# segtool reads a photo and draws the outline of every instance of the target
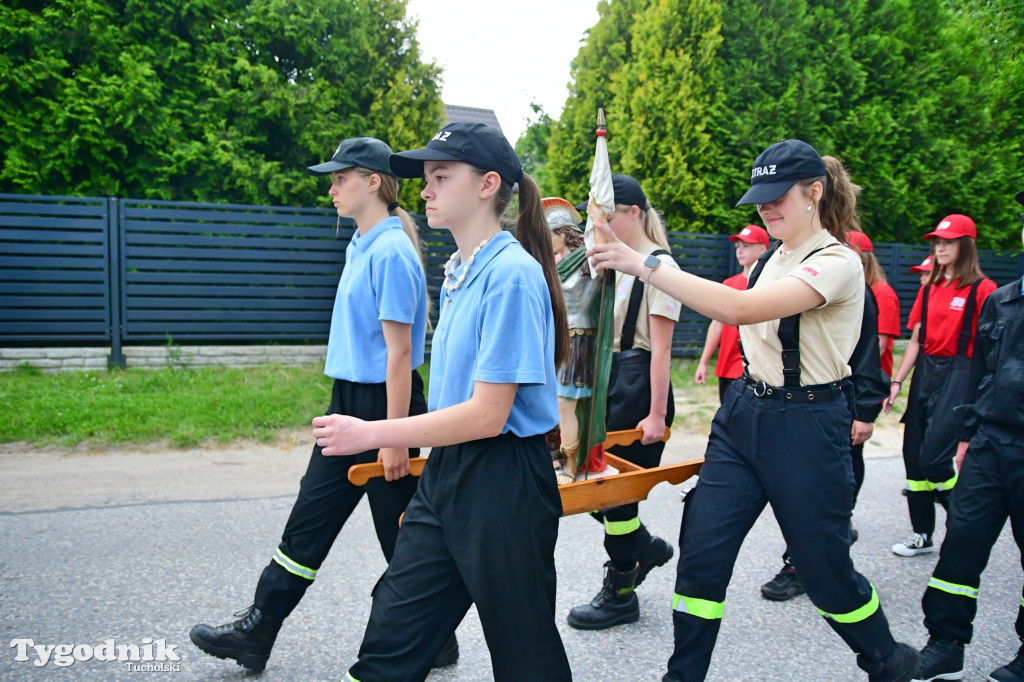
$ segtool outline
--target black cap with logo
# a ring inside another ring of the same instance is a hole
[[[483,170],[497,172],[502,179],[512,184],[518,182],[523,173],[522,166],[511,145],[499,129],[479,123],[451,123],[440,130],[425,148],[391,154],[389,167],[396,176],[404,178],[422,177],[424,161],[452,161],[468,163]]]
[[[628,206],[636,205],[642,210],[646,210],[650,208],[647,197],[638,183],[633,177],[623,174],[613,174],[612,181],[615,203]]]
[[[377,139],[368,137],[359,137],[343,140],[329,161],[306,168],[308,173],[319,176],[354,167],[361,167],[373,171],[393,175],[389,165],[389,158],[392,153],[391,148],[385,143]]]
[[[759,155],[755,161],[751,175],[751,187],[736,205],[770,203],[779,199],[799,180],[827,175],[825,165],[820,155],[812,146],[799,140],[791,139],[773,144]]]

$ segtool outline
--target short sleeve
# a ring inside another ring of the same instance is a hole
[[[656,315],[678,321],[681,310],[681,304],[675,299],[653,286],[646,286],[648,297],[648,313],[651,315]],[[657,256],[663,263],[663,267],[667,267],[678,270],[680,268],[671,255],[665,254],[661,254]]]
[[[876,294],[876,298],[879,312],[878,317],[878,333],[898,337],[900,336],[900,317],[899,300],[892,288],[887,285],[885,286],[879,286]]]
[[[907,328],[913,332],[914,327],[921,322],[922,300],[922,293],[924,290],[924,286],[919,288],[919,289],[914,303],[908,318],[908,323]],[[919,340],[923,342],[923,339]]]
[[[546,364],[552,362],[546,341],[553,338],[553,324],[548,302],[540,300],[536,292],[521,280],[509,284],[489,295],[483,300],[480,318],[481,330],[479,330],[480,345],[473,377],[474,381],[490,383],[543,384],[547,381]]]
[[[843,300],[860,292],[863,282],[860,276],[861,264],[853,259],[853,254],[846,249],[838,248],[825,248],[795,266],[788,274],[806,283],[825,299],[824,305]]]
[[[421,266],[415,257],[400,247],[389,249],[373,260],[372,278],[379,319],[409,324],[414,322],[421,303],[424,275]]]

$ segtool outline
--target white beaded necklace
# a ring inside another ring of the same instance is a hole
[[[480,243],[473,251],[469,258],[466,260],[461,273],[456,280],[452,275],[456,267],[455,262],[459,254],[458,250],[452,254],[445,266],[444,271],[445,278],[443,284],[444,288],[449,292],[456,290],[465,281],[475,257],[494,235],[491,235],[480,242]],[[454,278],[454,283],[451,282]]]

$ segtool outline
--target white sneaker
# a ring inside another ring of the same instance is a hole
[[[897,555],[907,557],[911,557],[920,554],[931,553],[934,549],[931,538],[925,538],[921,533],[915,533],[906,540],[892,546],[892,552]]]

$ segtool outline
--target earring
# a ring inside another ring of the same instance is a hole
[[[815,208],[814,207],[813,205],[809,205],[807,208],[807,211],[811,211]]]

